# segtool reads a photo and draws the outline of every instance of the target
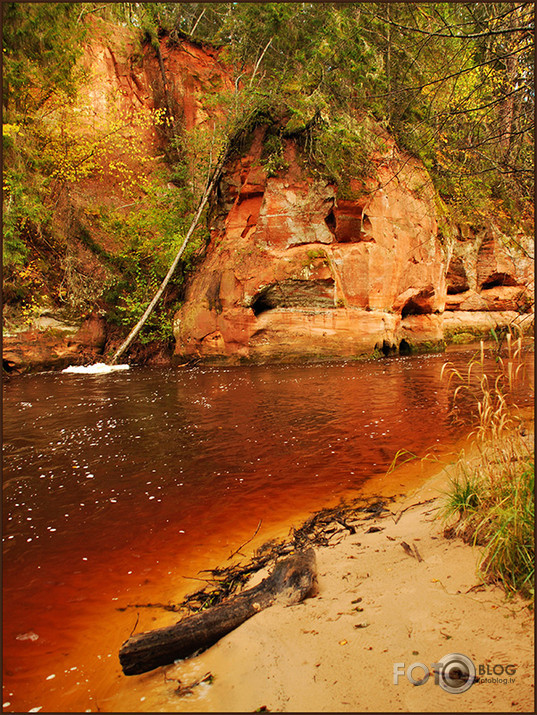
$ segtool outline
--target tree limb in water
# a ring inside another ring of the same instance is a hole
[[[194,231],[197,226],[204,208],[221,175],[226,160],[230,152],[259,111],[258,107],[246,113],[235,125],[230,131],[227,142],[222,151],[218,162],[207,185],[194,218],[182,243],[166,275],[152,300],[146,309],[143,315],[116,352],[112,357],[108,364],[112,365],[116,363],[137,336],[166,288]]]
[[[257,527],[253,535],[237,549],[231,553],[227,560],[229,560],[234,556],[239,553],[241,549],[253,540],[253,539],[257,534],[260,528],[262,521],[261,519],[260,519]]]

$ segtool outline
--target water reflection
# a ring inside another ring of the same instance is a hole
[[[176,587],[180,576],[192,574],[227,544],[242,544],[244,533],[252,533],[261,518],[266,527],[320,506],[342,493],[384,473],[399,448],[422,454],[436,443],[454,440],[459,428],[450,416],[450,390],[438,380],[445,356],[421,356],[355,364],[234,368],[175,371],[138,369],[106,375],[45,374],[13,378],[4,387],[4,649],[5,681],[12,709],[34,707],[33,696],[40,691],[47,709],[85,709],[106,679],[99,663],[118,651],[108,647],[106,654],[95,620],[113,618],[118,600],[150,601],[156,590]],[[59,679],[47,684],[45,671],[64,659],[64,678],[82,663],[67,664],[82,641],[85,662],[93,653],[97,676],[84,678],[84,697],[68,692],[68,685]],[[454,360],[464,366],[470,353],[461,351]],[[125,635],[120,632],[113,636],[115,649]],[[118,675],[115,660],[110,682]]]

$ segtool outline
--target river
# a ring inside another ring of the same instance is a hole
[[[10,377],[4,384],[3,562],[4,614],[4,711],[79,711],[144,710],[144,676],[125,678],[118,663],[118,647],[131,633],[174,621],[173,614],[131,606],[152,602],[168,603],[201,585],[198,570],[220,564],[260,526],[257,545],[300,518],[347,495],[367,491],[400,492],[409,486],[398,471],[385,474],[399,448],[420,455],[446,448],[462,436],[464,429],[452,413],[452,389],[439,376],[447,355],[423,355],[371,361],[300,366],[200,367],[184,370],[136,368],[106,375],[40,374]],[[476,348],[451,350],[448,357],[463,369]],[[530,401],[522,390],[519,399]]]

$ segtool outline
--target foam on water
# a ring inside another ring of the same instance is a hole
[[[114,371],[130,369],[128,364],[114,365],[107,365],[104,363],[96,363],[96,364],[85,366],[70,366],[61,371],[64,373],[91,374],[106,374]]]

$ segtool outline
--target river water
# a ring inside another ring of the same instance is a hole
[[[346,495],[365,491],[402,492],[408,485],[397,471],[385,474],[399,448],[421,455],[445,448],[461,437],[464,429],[451,411],[453,389],[439,379],[445,355],[392,357],[385,360],[303,366],[264,366],[171,370],[139,368],[105,375],[42,374],[12,377],[4,385],[3,565],[4,611],[4,710],[13,711],[144,710],[144,689],[151,686],[148,676],[125,678],[118,663],[118,649],[136,625],[136,632],[176,620],[174,614],[135,605],[172,602],[200,585],[198,570],[223,563],[258,527],[257,546],[294,521]],[[451,351],[448,357],[463,369],[475,349]],[[523,389],[518,400],[531,400]],[[174,710],[172,701],[161,708]]]

